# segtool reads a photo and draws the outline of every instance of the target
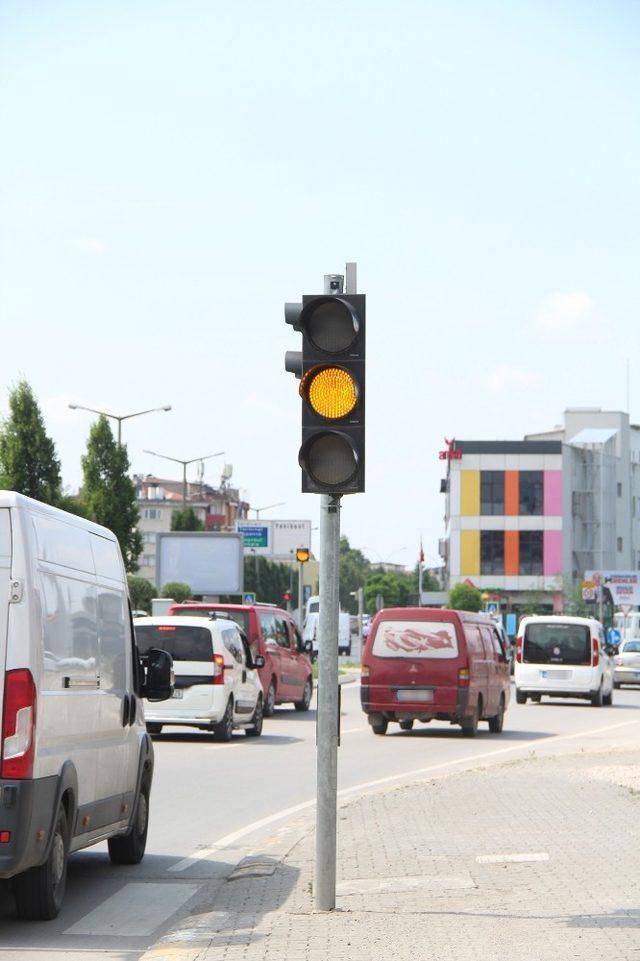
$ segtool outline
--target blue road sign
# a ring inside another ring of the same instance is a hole
[[[517,618],[515,613],[508,613],[506,617],[506,631],[508,636],[512,637],[516,635],[517,631]]]
[[[615,645],[620,644],[622,637],[621,633],[618,629],[614,628],[610,628],[608,631],[608,640],[610,644]]]
[[[247,605],[251,605],[255,604],[256,600],[256,594],[253,592],[245,592],[243,595],[243,604]]]

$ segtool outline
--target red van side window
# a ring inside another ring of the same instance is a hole
[[[485,656],[479,629],[477,626],[465,624],[464,628],[468,649],[470,653],[478,654],[483,657]]]

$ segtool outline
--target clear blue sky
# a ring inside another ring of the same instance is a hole
[[[342,530],[369,555],[413,563],[421,534],[432,558],[442,529],[439,451],[446,437],[505,438],[554,426],[567,405],[625,406],[625,358],[632,357],[631,414],[640,417],[638,225],[640,221],[640,5],[630,0],[527,2],[356,0],[349,2],[178,0],[3,0],[0,4],[0,307],[5,340],[0,377],[0,408],[17,377],[26,376],[37,393],[62,460],[65,483],[76,488],[90,416],[66,409],[69,400],[121,412],[172,402],[175,410],[124,425],[134,471],[165,473],[162,463],[142,453],[146,447],[187,459],[222,449],[254,506],[286,500],[281,516],[318,518],[317,497],[299,494],[297,382],[283,371],[284,351],[299,346],[283,318],[283,301],[320,291],[323,273],[341,271],[346,260],[358,260],[360,290],[368,294],[368,492],[345,500]],[[205,477],[217,481],[220,462],[211,461]]]

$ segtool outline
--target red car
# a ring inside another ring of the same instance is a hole
[[[414,608],[391,608],[380,611],[375,617],[362,653],[361,703],[374,733],[384,735],[390,722],[398,722],[402,730],[411,730],[415,721],[445,720],[460,725],[465,736],[474,737],[480,720],[487,720],[491,731],[500,734],[510,695],[510,681],[508,656],[494,621],[487,615],[440,609]]]
[[[292,702],[298,711],[308,711],[313,691],[312,668],[309,652],[291,615],[277,606],[267,604],[243,605],[195,602],[171,605],[167,615],[196,616],[208,617],[211,612],[220,612],[230,617],[240,626],[247,638],[254,656],[260,654],[265,658],[265,665],[258,670],[265,696],[264,703],[264,716],[272,715],[276,704]]]

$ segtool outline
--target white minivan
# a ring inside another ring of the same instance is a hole
[[[145,851],[154,750],[145,728],[141,696],[168,697],[172,694],[170,657],[160,650],[149,653],[146,671],[138,659],[129,609],[126,576],[117,540],[109,530],[13,492],[0,491],[0,563],[6,586],[0,609],[0,663],[3,673],[0,695],[2,725],[0,769],[0,878],[10,878],[20,918],[49,920],[58,914],[65,891],[67,854],[106,839],[113,863],[139,863]]]
[[[213,611],[207,618],[180,615],[139,619],[135,622],[137,644],[141,655],[154,648],[162,648],[172,655],[175,674],[175,686],[173,697],[162,704],[145,704],[145,715],[148,733],[155,735],[160,733],[164,725],[190,726],[213,732],[217,740],[230,741],[234,729],[241,728],[249,738],[262,734],[264,696],[258,670],[265,662],[263,655],[253,655],[246,637],[237,623],[225,613]]]
[[[525,704],[528,698],[539,703],[543,695],[561,698],[581,698],[590,700],[593,706],[612,705],[614,680],[614,665],[602,625],[593,618],[551,615],[523,617],[518,630],[514,674],[517,704]]]

